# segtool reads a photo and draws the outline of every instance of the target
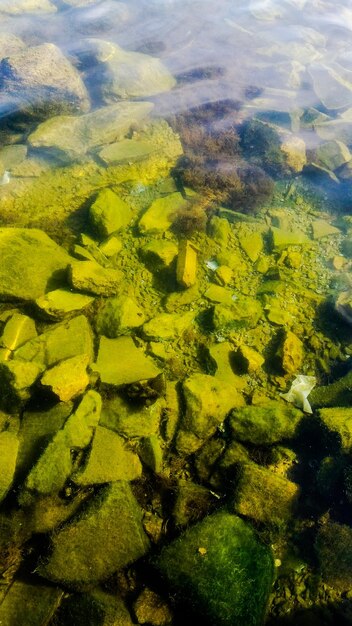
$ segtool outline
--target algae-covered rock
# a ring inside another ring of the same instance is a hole
[[[255,350],[249,346],[241,345],[238,350],[236,356],[242,370],[243,371],[249,373],[253,373],[262,367],[265,361],[264,357]]]
[[[103,336],[100,339],[98,355],[94,368],[99,374],[101,381],[106,384],[116,386],[124,385],[154,378],[160,374],[160,371],[151,359],[144,355],[142,351],[137,348],[132,338],[123,336],[116,339],[109,339]]]
[[[48,623],[52,618],[64,595],[64,591],[52,585],[37,584],[30,584],[24,581],[16,580],[9,588],[3,600],[0,605],[0,623],[7,626],[41,626]]]
[[[103,488],[98,496],[92,499],[80,516],[75,517],[52,537],[51,555],[46,563],[39,566],[40,574],[48,579],[70,586],[77,586],[86,583],[96,583],[110,577],[113,573],[135,561],[146,554],[149,544],[141,522],[142,514],[138,504],[133,495],[129,484],[123,481],[117,481]]]
[[[93,228],[101,239],[104,239],[113,233],[126,227],[130,223],[132,215],[131,209],[126,202],[110,189],[105,189],[100,192],[90,208],[89,213],[89,217]]]
[[[275,250],[280,249],[286,248],[293,245],[306,245],[310,243],[310,239],[303,232],[299,231],[289,231],[274,227],[271,227],[270,230],[271,235],[272,245]]]
[[[332,225],[328,222],[324,220],[314,220],[312,223],[312,229],[313,239],[315,240],[334,235],[340,234],[341,232],[340,230]]]
[[[197,248],[190,242],[186,240],[182,240],[179,244],[176,271],[176,278],[179,285],[185,288],[191,287],[196,283],[197,277]]]
[[[34,320],[27,316],[19,313],[14,313],[8,320],[5,325],[3,332],[0,338],[0,346],[12,351],[33,338],[37,336],[36,326]]]
[[[349,591],[351,587],[352,551],[352,531],[351,527],[332,521],[323,522],[319,528],[315,544],[315,550],[319,562],[321,574],[324,582],[331,586],[338,591]]]
[[[142,472],[142,467],[137,454],[136,454],[125,445],[125,440],[114,432],[102,426],[97,426],[93,439],[92,446],[85,466],[72,476],[72,480],[77,484],[82,486],[112,482],[119,480],[131,481],[141,476]]]
[[[326,168],[333,171],[348,162],[352,157],[347,145],[340,141],[329,141],[321,144],[316,148],[313,159],[316,162]]]
[[[116,593],[109,593],[98,589],[85,593],[74,593],[65,597],[58,610],[55,614],[55,626],[66,626],[70,624],[77,626],[109,626],[134,626],[131,617],[121,597]],[[72,1],[70,4],[78,4]]]
[[[41,384],[45,387],[49,387],[52,391],[62,402],[66,402],[80,395],[86,388],[90,381],[87,371],[87,367],[89,363],[89,355],[85,354],[81,354],[62,361],[45,372],[41,379]]]
[[[99,147],[122,138],[126,135],[131,127],[147,116],[153,107],[152,103],[144,102],[119,102],[79,117],[64,115],[53,117],[39,125],[35,131],[28,138],[29,145],[33,148],[49,151],[56,158],[65,163],[84,159],[87,153],[95,150]],[[84,135],[84,141],[81,140]]]
[[[243,380],[235,373],[234,368],[235,363],[234,358],[235,353],[233,345],[229,342],[225,341],[209,346],[209,357],[211,366],[215,366],[214,376],[230,384],[234,385],[236,389],[240,390],[243,386]]]
[[[214,497],[206,487],[199,485],[188,480],[179,480],[175,489],[175,496],[173,510],[173,518],[177,527],[182,527],[200,521],[210,510],[214,500]]]
[[[34,300],[52,288],[66,283],[66,269],[70,261],[70,257],[64,249],[59,246],[42,231],[38,229],[6,228],[0,228],[0,255],[1,259],[0,274],[0,300],[4,301],[17,299],[22,300]]]
[[[122,275],[119,270],[112,268],[105,268],[100,265],[94,259],[81,262],[76,262],[70,265],[69,272],[69,279],[72,286],[79,291],[96,295],[111,296],[117,293],[121,281]]]
[[[154,626],[167,626],[172,624],[173,616],[171,610],[165,601],[156,593],[152,589],[144,588],[138,597],[134,604],[134,611],[139,624],[151,624]]]
[[[42,369],[53,366],[60,361],[79,355],[87,355],[91,361],[93,354],[93,341],[92,332],[87,318],[82,314],[72,319],[55,325],[43,333],[27,342],[20,347],[15,351],[15,359],[30,362]]]
[[[146,264],[150,267],[151,271],[159,267],[169,267],[176,257],[178,252],[178,248],[174,242],[169,240],[153,240],[145,244],[141,249],[141,254]]]
[[[156,435],[151,435],[148,437],[143,437],[140,443],[139,449],[139,453],[142,460],[145,465],[151,469],[154,473],[160,473],[162,469],[163,461],[163,450],[161,444],[160,437]]]
[[[0,406],[7,411],[16,411],[25,402],[30,398],[30,388],[40,376],[42,369],[37,363],[28,362],[24,362],[18,359],[14,359],[0,363],[0,391],[1,393]]]
[[[352,393],[352,370],[346,374],[346,375],[329,385],[316,387],[310,394],[309,401],[313,409],[323,407],[346,407],[351,405]]]
[[[293,515],[298,498],[299,493],[299,489],[298,485],[289,480],[253,463],[243,463],[239,471],[238,480],[236,487],[234,511],[243,516],[248,517],[256,521],[280,527],[286,524]]]
[[[297,373],[302,367],[304,356],[303,343],[292,331],[284,331],[281,342],[281,344],[278,349],[277,354],[280,360],[280,364],[284,372],[291,374]]]
[[[99,156],[105,164],[109,166],[132,161],[132,162],[144,159],[156,151],[156,147],[152,142],[129,139],[124,139],[124,140],[107,145],[99,152]]]
[[[100,425],[115,431],[122,436],[126,438],[136,438],[147,437],[155,435],[159,432],[159,426],[164,405],[163,400],[158,400],[149,406],[140,406],[139,402],[137,404],[128,402],[115,394],[113,398],[104,401],[100,423]]]
[[[158,198],[152,202],[152,203],[139,220],[139,229],[142,234],[150,234],[167,231],[171,226],[174,217],[177,211],[187,206],[187,202],[178,191],[167,196]]]
[[[263,313],[261,304],[253,298],[243,296],[238,298],[229,305],[218,304],[214,306],[212,318],[214,330],[219,332],[223,332],[235,330],[242,328],[254,328],[257,324]]]
[[[244,401],[241,395],[232,385],[221,380],[215,377],[204,374],[194,374],[183,382],[183,392],[186,405],[186,409],[181,424],[181,428],[177,438],[177,447],[180,452],[187,453],[195,452],[202,445],[203,441],[213,435],[217,428],[224,420],[227,415],[232,408],[243,405]]]
[[[190,311],[183,313],[161,313],[147,322],[143,326],[143,334],[148,339],[153,339],[157,341],[162,340],[168,340],[180,337],[193,323],[195,315],[194,311]]]
[[[249,229],[242,226],[238,231],[237,234],[241,248],[242,248],[250,260],[254,262],[258,259],[264,248],[264,244],[263,237],[262,233],[257,231],[253,232]]]
[[[145,319],[143,311],[134,299],[128,296],[121,295],[108,299],[98,313],[96,321],[96,327],[99,334],[102,334],[109,338],[116,338],[119,334],[124,334],[133,328],[138,328],[144,323]]]
[[[303,417],[303,413],[298,409],[286,406],[280,403],[273,402],[267,406],[248,406],[236,408],[231,412],[229,423],[235,440],[251,443],[255,445],[270,445],[286,439],[291,439],[296,435],[299,424]]]
[[[25,411],[22,417],[19,435],[19,448],[16,466],[16,473],[21,479],[31,469],[54,436],[63,426],[66,420],[72,411],[72,403],[59,403],[50,409],[37,412],[31,411]]]
[[[180,537],[164,548],[156,562],[156,566],[172,590],[179,593],[182,600],[188,604],[197,617],[214,626],[232,626],[239,623],[248,626],[260,626],[263,622],[273,578],[273,560],[269,548],[259,543],[252,529],[241,519],[224,511],[209,516],[188,530]]]
[[[335,302],[335,308],[338,313],[348,322],[352,325],[352,291],[348,290],[340,293],[337,298]]]
[[[352,408],[348,406],[349,407],[343,407],[323,408],[318,411],[318,416],[321,422],[327,430],[335,436],[342,452],[349,454],[352,449]]]
[[[77,311],[81,311],[90,305],[94,301],[93,297],[83,294],[73,292],[67,289],[58,289],[49,292],[39,298],[36,299],[35,303],[37,307],[51,319],[59,320]]]
[[[19,441],[16,434],[8,431],[0,432],[0,502],[4,499],[11,486],[14,476],[19,445]]]
[[[43,495],[57,494],[63,487],[73,468],[73,459],[71,453],[72,449],[83,449],[88,446],[93,436],[94,430],[99,422],[101,407],[101,397],[96,391],[90,390],[85,395],[74,413],[72,413],[65,423],[62,429],[58,431],[28,475],[24,487],[24,491],[22,495],[23,501],[32,493]]]
[[[90,107],[88,93],[79,73],[64,55],[58,47],[51,43],[46,43],[26,48],[2,60],[0,66],[0,80],[1,78],[3,104],[2,109],[8,114],[19,111],[24,112],[39,120],[46,119],[55,115],[64,114],[86,113]]]

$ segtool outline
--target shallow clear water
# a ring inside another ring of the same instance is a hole
[[[179,0],[66,0],[0,0],[0,625],[9,626],[144,624],[159,626],[201,623],[215,625],[352,624],[351,440],[352,266],[352,9],[348,1],[300,0],[250,2]]]

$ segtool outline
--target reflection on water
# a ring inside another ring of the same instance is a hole
[[[201,623],[217,626],[276,624],[351,624],[352,550],[351,373],[352,335],[352,185],[352,11],[347,1],[273,0],[243,2],[196,0],[0,0],[0,623],[9,626],[144,624],[159,626]]]

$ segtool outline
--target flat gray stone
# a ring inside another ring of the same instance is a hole
[[[99,373],[102,383],[117,386],[140,382],[138,381],[153,379],[161,373],[152,360],[144,355],[144,353],[136,347],[132,338],[123,336],[116,339],[109,339],[103,336],[101,336],[97,361],[94,365],[94,369]]]
[[[138,141],[131,139],[125,139],[121,141],[113,143],[105,147],[99,152],[99,156],[106,165],[115,165],[121,163],[132,161],[138,161],[144,159],[154,152],[155,152],[156,148],[151,142],[143,141]]]

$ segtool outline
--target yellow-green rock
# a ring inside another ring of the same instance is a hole
[[[293,515],[299,494],[299,488],[297,484],[262,467],[253,463],[242,463],[239,473],[235,496],[235,504],[234,508],[235,512],[242,516],[248,517],[258,522],[280,526],[286,524]]]
[[[254,405],[241,407],[232,410],[229,422],[235,440],[245,443],[250,443],[256,445],[269,445],[286,439],[290,439],[296,435],[298,431],[298,427],[304,415],[302,411],[293,407],[273,401],[267,405],[261,406]]]
[[[333,235],[341,234],[340,230],[324,220],[314,220],[312,223],[313,238],[314,240]]]
[[[16,466],[16,462],[19,445],[19,441],[16,434],[8,431],[0,432],[0,502],[4,499],[10,488],[13,480]]]
[[[237,355],[241,363],[241,367],[245,372],[252,373],[256,372],[263,365],[265,361],[264,357],[251,347],[242,344],[238,350]]]
[[[179,244],[176,271],[176,278],[179,285],[185,288],[188,288],[196,284],[197,276],[197,249],[190,241],[182,240]]]
[[[214,277],[219,284],[225,286],[232,282],[233,276],[233,272],[231,268],[225,265],[221,265],[216,269],[214,273]]]
[[[204,293],[205,297],[212,302],[227,305],[232,305],[234,301],[233,297],[233,293],[231,290],[219,285],[211,284]]]
[[[151,435],[151,436],[142,438],[139,448],[139,453],[143,463],[155,473],[160,473],[162,469],[163,463],[163,450],[161,444],[160,437],[156,435]]]
[[[143,334],[147,339],[162,340],[168,340],[179,337],[192,325],[195,315],[194,311],[189,311],[181,314],[175,313],[163,313],[153,318],[144,324],[143,329]]]
[[[34,320],[27,316],[15,312],[9,319],[5,325],[3,332],[0,339],[0,346],[12,351],[19,347],[31,339],[37,336],[36,326]]]
[[[280,249],[285,248],[292,245],[305,245],[310,243],[310,239],[303,232],[299,231],[288,231],[280,229],[275,227],[271,227],[270,231],[272,239],[272,244],[275,249]]]
[[[17,410],[30,396],[30,388],[40,376],[42,369],[37,363],[27,362],[17,359],[14,359],[0,363],[0,391],[1,395],[0,400],[1,407],[7,411],[11,412]]]
[[[119,334],[124,334],[131,329],[140,327],[145,322],[145,316],[142,310],[134,299],[128,296],[121,295],[114,298],[108,299],[98,313],[96,321],[96,327],[99,334],[102,334],[109,338],[116,338]]]
[[[100,239],[104,239],[113,233],[122,230],[128,226],[132,217],[132,212],[128,204],[118,195],[109,189],[103,189],[98,195],[96,199],[91,206],[89,212],[89,217],[92,227],[96,232]]]
[[[132,563],[146,554],[149,548],[149,542],[144,532],[142,524],[142,512],[134,496],[128,483],[124,481],[116,481],[105,487],[95,498],[90,501],[85,509],[80,515],[73,518],[68,524],[53,535],[50,556],[46,564],[41,563],[38,569],[41,575],[53,581],[69,586],[88,584],[95,584],[108,578],[114,573]]]
[[[259,257],[263,250],[264,246],[263,237],[261,232],[249,232],[248,229],[242,227],[237,234],[241,247],[247,255],[251,262],[255,262]]]
[[[26,624],[26,626],[36,626],[47,623],[53,616],[65,592],[57,587],[37,583],[33,584],[20,580],[16,580],[8,589],[4,598],[0,605],[0,623],[7,626],[19,626]]]
[[[302,366],[304,357],[303,343],[292,331],[285,331],[282,340],[282,342],[278,350],[277,354],[280,359],[282,368],[285,373],[290,374],[298,373]]]
[[[151,268],[156,266],[169,267],[176,257],[178,252],[178,247],[173,241],[161,239],[153,240],[142,247],[141,252],[143,257]]]
[[[151,359],[144,355],[143,351],[137,348],[132,338],[123,336],[116,339],[109,339],[103,336],[100,339],[97,361],[94,365],[94,370],[98,372],[102,383],[110,385],[117,386],[139,382],[139,381],[152,379],[159,375],[160,371]]]
[[[244,402],[242,395],[230,384],[223,381],[215,377],[204,374],[195,374],[184,381],[182,388],[186,407],[180,428],[181,432],[177,437],[177,448],[180,453],[191,453],[199,449],[204,441],[214,434],[217,428],[223,421],[232,408],[236,406],[242,406]],[[182,433],[185,433],[187,437],[182,437]]]
[[[257,324],[262,315],[262,308],[259,302],[253,298],[245,297],[242,296],[233,301],[230,307],[219,303],[213,307],[213,325],[215,331],[225,332],[242,328],[254,328]]]
[[[80,262],[78,261],[70,265],[69,272],[69,280],[72,287],[80,291],[96,295],[111,296],[116,294],[121,283],[122,275],[119,270],[112,268],[105,268],[95,261],[88,260]]]
[[[105,164],[109,166],[131,161],[138,161],[146,158],[151,154],[156,151],[156,146],[151,142],[132,139],[125,139],[107,145],[99,152],[99,156]]]
[[[74,312],[83,310],[93,302],[94,298],[87,295],[73,292],[67,289],[58,289],[47,293],[36,300],[37,307],[49,317],[55,319],[61,319]]]
[[[41,384],[45,387],[49,387],[54,394],[58,397],[61,402],[66,402],[76,397],[82,393],[89,384],[90,380],[87,371],[87,367],[89,363],[89,356],[85,354],[81,354],[59,362],[59,363],[46,371],[41,378]]]
[[[352,451],[352,408],[348,407],[334,407],[332,408],[323,408],[318,411],[318,416],[324,426],[331,434],[331,442],[333,443],[337,442],[342,452],[348,454]]]
[[[99,248],[104,255],[108,258],[118,254],[121,251],[122,247],[122,243],[120,239],[114,235],[111,235],[109,238],[102,242],[99,246]]]
[[[163,232],[169,229],[176,213],[187,206],[187,202],[179,192],[177,192],[167,196],[155,199],[139,220],[139,229],[142,234],[147,234]]]
[[[81,486],[85,486],[95,484],[107,483],[119,480],[131,481],[140,477],[142,473],[142,466],[137,454],[130,450],[126,444],[124,439],[112,431],[104,427],[98,425],[95,431],[90,452],[84,468],[73,474],[72,479],[75,483]]]

